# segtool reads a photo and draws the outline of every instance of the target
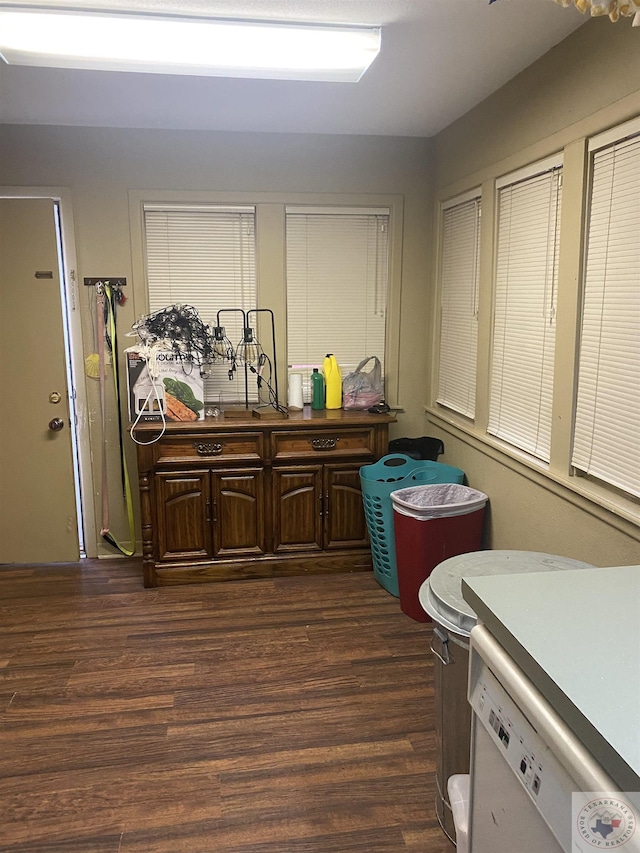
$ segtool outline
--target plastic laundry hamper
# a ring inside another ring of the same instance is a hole
[[[402,454],[389,454],[373,464],[360,467],[360,481],[365,514],[371,545],[374,578],[391,594],[398,598],[399,590],[396,557],[393,512],[391,493],[402,488],[419,485],[445,483],[463,483],[464,471],[455,467],[431,461],[418,460]]]

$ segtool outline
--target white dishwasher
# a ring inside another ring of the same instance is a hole
[[[553,573],[463,580],[463,595],[478,615],[479,624],[470,631],[469,696],[472,713],[471,750],[468,806],[468,852],[473,853],[581,853],[594,850],[620,850],[624,853],[640,853],[640,566]]]
[[[617,787],[537,690],[483,626],[477,626],[471,632],[469,699],[472,707],[469,843],[470,853],[566,853],[570,851],[623,848],[630,853],[640,850],[640,837],[635,830],[635,811],[626,794],[618,796]],[[584,792],[578,802],[571,801],[573,792]],[[586,808],[583,826],[579,826],[580,811]],[[610,794],[606,803],[601,796],[604,792]],[[494,673],[500,672],[500,682]]]

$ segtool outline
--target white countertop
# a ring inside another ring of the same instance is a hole
[[[623,791],[640,791],[640,565],[523,574],[462,578],[463,596],[482,622],[540,691]]]

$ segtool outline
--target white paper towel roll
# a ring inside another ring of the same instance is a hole
[[[291,373],[289,376],[289,409],[302,410],[303,408],[302,374],[298,373]]]

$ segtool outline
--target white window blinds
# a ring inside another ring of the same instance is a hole
[[[194,306],[205,324],[216,325],[216,313],[222,309],[251,309],[257,306],[257,291],[255,255],[255,209],[251,207],[224,207],[212,205],[161,205],[145,204],[144,209],[145,237],[149,308],[152,313],[174,303]],[[228,365],[217,362],[211,367],[211,376],[205,380],[205,397],[214,402],[220,400],[245,400],[244,373],[240,369],[232,382],[228,378]],[[242,339],[242,314],[228,313],[224,310],[220,318],[234,347]]]
[[[476,191],[453,200],[445,205],[442,211],[442,257],[440,277],[441,305],[438,389],[437,403],[472,419],[475,413],[477,345],[477,318],[479,271],[480,219],[480,192]]]
[[[384,365],[389,236],[389,211],[385,209],[302,208],[288,207],[286,211],[286,254],[288,362],[291,368],[303,374],[304,402],[310,401],[309,376],[313,367],[321,367],[324,356],[332,352],[340,365],[343,377],[367,356],[377,356]]]
[[[555,319],[561,200],[561,167],[559,159],[534,166],[529,175],[521,173],[503,179],[498,185],[498,243],[497,247],[490,405],[488,431],[516,447],[545,461],[549,462],[555,338]]]
[[[592,186],[588,223],[576,416],[572,464],[578,469],[640,498],[640,134],[611,143],[593,154]],[[636,135],[640,129],[636,121]]]

